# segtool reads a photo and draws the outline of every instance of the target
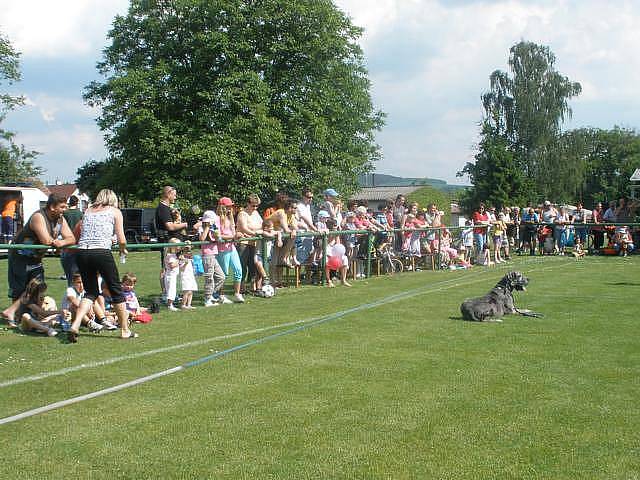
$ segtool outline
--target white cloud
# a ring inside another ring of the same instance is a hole
[[[94,125],[72,124],[65,128],[60,128],[40,133],[27,133],[23,132],[16,135],[16,143],[25,145],[28,150],[37,150],[41,155],[37,157],[35,163],[45,168],[44,178],[49,179],[58,178],[71,181],[76,179],[76,170],[83,164],[92,159],[100,160],[106,156],[103,139],[98,129]]]
[[[549,46],[557,57],[557,70],[583,85],[582,95],[570,102],[575,111],[570,127],[591,126],[610,128],[615,124],[638,127],[640,59],[633,49],[640,44],[640,2],[629,0],[497,0],[335,0],[338,6],[353,18],[353,23],[366,28],[361,43],[369,66],[374,103],[388,114],[387,126],[377,137],[386,158],[378,165],[378,172],[414,176],[429,176],[457,182],[455,175],[473,156],[481,113],[480,95],[488,89],[490,73],[497,69],[506,70],[510,47],[522,39]],[[86,56],[98,59],[115,14],[126,14],[129,0],[67,0],[60,2],[45,0],[1,0],[0,5],[0,30],[7,35],[24,59],[67,59],[71,56]],[[43,78],[40,87],[29,89],[27,105],[37,115],[37,126],[49,130],[48,134],[34,133],[26,121],[17,130],[24,145],[46,152],[40,159],[72,172],[89,157],[100,158],[104,156],[102,137],[92,121],[98,113],[85,105],[79,97],[71,99],[47,90],[47,79]],[[87,74],[74,90],[81,92],[91,74]],[[76,72],[69,80],[70,85],[80,75]],[[80,162],[72,167],[64,167],[71,162]],[[94,60],[88,63],[93,74]]]
[[[25,56],[40,57],[62,57],[72,55],[84,55],[99,51],[105,42],[106,34],[116,13],[126,13],[129,4],[128,0],[66,0],[62,1],[40,0],[3,0],[0,4],[0,19],[0,28],[9,38],[15,48]]]

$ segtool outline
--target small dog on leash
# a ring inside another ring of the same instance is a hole
[[[501,322],[500,317],[504,315],[516,313],[527,316],[541,317],[543,315],[527,310],[519,309],[515,307],[513,295],[512,291],[525,291],[530,280],[520,272],[513,271],[506,274],[495,286],[490,292],[483,296],[478,298],[465,300],[461,305],[460,310],[464,319],[469,321],[492,322]]]

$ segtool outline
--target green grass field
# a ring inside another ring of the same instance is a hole
[[[179,313],[160,312],[151,324],[136,326],[141,338],[122,342],[115,334],[81,335],[77,345],[66,344],[60,340],[0,329],[0,418],[117,385],[241,345],[249,345],[218,358],[133,387],[0,426],[0,479],[64,478],[69,479],[223,478],[236,479],[640,479],[640,370],[638,314],[640,256],[626,258],[596,257],[578,261],[565,257],[517,259],[505,267],[464,271],[421,272],[357,281],[352,289],[312,287],[280,290],[274,299],[248,298],[247,303]],[[460,322],[458,306],[464,298],[483,294],[509,269],[520,269],[532,279],[528,292],[515,294],[518,306],[546,314],[544,319],[509,316],[501,324]],[[157,258],[150,253],[132,253],[126,266],[138,274],[141,297],[157,294]],[[50,289],[58,301],[65,282],[54,279],[62,272],[55,259],[47,260]],[[293,329],[297,325],[310,327],[256,342],[253,341]],[[1,260],[0,278],[6,279],[6,260]]]

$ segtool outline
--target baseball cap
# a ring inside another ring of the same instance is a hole
[[[218,205],[223,206],[231,206],[234,204],[232,200],[228,197],[223,197],[219,199]]]
[[[327,196],[336,197],[338,196],[338,192],[336,192],[336,190],[332,188],[327,188],[329,189],[324,190],[323,194]]]
[[[320,210],[319,212],[318,210],[317,216],[320,218],[329,218],[330,216],[330,214],[325,210]]]
[[[211,223],[215,221],[216,214],[211,210],[208,210],[203,213],[202,220],[201,218],[202,222]]]
[[[351,211],[348,211],[345,213],[345,217],[350,217],[355,216],[355,212]]]
[[[358,206],[356,209],[357,214],[358,213],[365,214],[367,213],[367,210],[365,206]]]
[[[549,200],[545,200],[543,204],[545,205],[543,206],[547,206],[551,205],[551,202]]]

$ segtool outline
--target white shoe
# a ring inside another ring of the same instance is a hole
[[[171,311],[175,312],[180,310],[172,304],[171,305],[167,305],[169,306],[167,307],[169,311]]]
[[[242,294],[238,293],[236,294],[234,294],[233,299],[234,302],[239,303],[244,303],[245,301],[245,300]]]
[[[219,304],[218,302],[214,302],[211,298],[209,298],[205,300],[204,305],[205,307],[209,307],[218,306]]]
[[[97,333],[101,332],[103,330],[103,326],[93,320],[89,320],[87,324],[87,328],[92,332]]]
[[[53,337],[58,335],[58,331],[52,328],[49,328],[47,332],[47,334],[49,337]]]
[[[106,319],[105,318],[102,322],[102,324],[103,328],[109,331],[118,329],[118,326],[117,326],[108,320]]]
[[[221,295],[220,298],[220,303],[223,304],[231,304],[234,303],[225,296],[226,295]]]

